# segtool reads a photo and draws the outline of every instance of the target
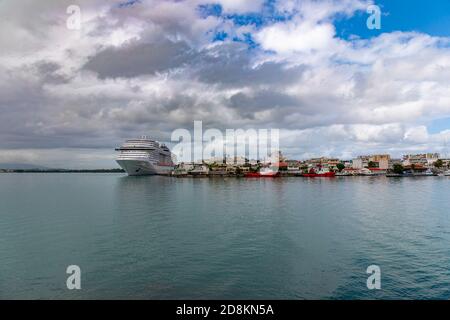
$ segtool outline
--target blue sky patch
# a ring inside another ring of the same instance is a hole
[[[198,6],[197,9],[200,14],[200,15],[202,18],[206,18],[209,16],[220,17],[222,14],[222,7],[220,4],[216,4],[213,3],[209,4],[203,4]]]
[[[388,33],[396,31],[402,31],[406,32],[413,31],[424,33],[434,36],[450,36],[450,0],[435,0],[427,2],[420,0],[410,0],[406,1],[400,0],[380,0],[375,2],[380,8],[382,13],[381,20],[381,29],[368,29],[366,24],[369,14],[364,11],[357,12],[353,17],[337,17],[335,24],[337,35],[342,38],[347,39],[353,35],[366,39],[378,36],[383,33]]]
[[[128,0],[130,1],[123,2],[118,4],[119,9],[120,8],[123,8],[132,6],[137,3],[141,3],[141,1],[139,0]]]
[[[215,34],[213,38],[213,41],[224,41],[228,36],[228,34],[227,33],[223,31],[220,31],[216,33]]]
[[[446,118],[444,118],[433,120],[428,127],[428,129],[429,133],[433,134],[438,133],[445,130],[450,130],[450,117]]]

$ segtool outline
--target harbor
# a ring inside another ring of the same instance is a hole
[[[183,178],[187,177],[194,178],[240,177],[249,178],[268,178],[291,177],[318,178],[328,178],[362,176],[372,177],[377,176],[383,176],[391,178],[408,177],[419,177],[450,176],[450,158],[442,156],[438,153],[407,154],[399,158],[395,158],[388,154],[381,154],[361,155],[349,160],[332,157],[322,157],[299,160],[291,159],[283,155],[280,150],[270,153],[267,158],[259,159],[253,159],[243,156],[232,156],[226,155],[213,157],[190,162],[177,162],[177,157],[166,145],[143,135],[141,138],[127,140],[115,151],[119,152],[116,158],[117,163],[129,176],[152,175],[162,175]]]
[[[322,157],[305,160],[287,160],[280,152],[276,162],[270,161],[263,162],[247,159],[242,157],[224,158],[222,162],[217,159],[212,159],[191,163],[183,163],[176,165],[171,175],[177,177],[209,177],[213,178],[222,177],[260,178],[291,177],[318,178],[332,178],[361,176],[368,177],[387,177],[391,178],[406,177],[423,177],[450,176],[450,159],[442,158],[436,153],[404,155],[401,159],[396,159],[387,154],[380,155],[360,156],[351,160],[342,160],[335,158]]]

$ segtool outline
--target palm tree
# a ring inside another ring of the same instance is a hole
[[[342,172],[343,169],[345,169],[345,165],[342,163],[338,163],[336,166],[340,173],[341,172]]]
[[[397,163],[393,165],[393,172],[397,174],[403,174],[404,172],[404,168],[402,164]]]

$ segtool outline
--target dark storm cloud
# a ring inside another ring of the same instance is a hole
[[[288,67],[286,63],[270,62],[265,62],[256,66],[252,66],[252,51],[243,44],[231,43],[233,44],[223,44],[209,51],[203,52],[202,56],[198,58],[202,62],[197,64],[192,75],[201,82],[218,84],[227,87],[255,86],[269,84],[275,87],[283,86],[288,83],[300,80],[305,69],[305,66]]]
[[[166,39],[157,42],[147,43],[134,42],[118,48],[112,47],[106,49],[91,57],[83,68],[97,73],[101,79],[119,77],[130,78],[154,74],[158,72],[166,72],[178,68],[187,67],[186,71],[175,76],[195,79],[204,83],[231,87],[254,86],[269,84],[275,87],[283,85],[300,79],[306,67],[302,66],[289,67],[284,63],[266,62],[252,68],[252,55],[247,45],[240,43],[223,43],[210,48],[206,48],[199,50],[192,48],[184,41],[176,42]]]
[[[42,81],[45,83],[56,84],[67,83],[71,78],[61,72],[61,66],[57,63],[46,61],[41,61],[36,63],[31,66],[36,74],[41,77]]]
[[[241,92],[234,95],[229,99],[229,103],[230,107],[238,109],[244,109],[247,111],[253,111],[253,112],[266,110],[268,109],[293,106],[297,106],[299,103],[298,97],[291,96],[287,94],[269,90],[262,90],[258,91],[251,95],[247,94]]]
[[[194,53],[185,42],[174,42],[166,39],[153,43],[140,43],[134,42],[118,48],[112,47],[105,49],[89,59],[84,68],[98,73],[100,78],[114,78],[121,77],[130,78],[139,76],[152,74],[174,68],[180,67],[189,60],[193,58]]]
[[[284,93],[270,90],[260,90],[254,92],[251,94],[240,92],[231,96],[226,102],[229,107],[233,109],[243,118],[250,120],[255,120],[255,113],[268,110],[269,111],[273,110],[273,115],[275,118],[279,115],[290,113],[292,108],[297,108],[300,102],[298,98]]]

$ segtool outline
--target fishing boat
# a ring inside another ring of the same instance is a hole
[[[348,170],[344,170],[340,171],[339,173],[339,171],[335,173],[335,175],[340,177],[355,176],[355,173],[347,171]]]
[[[251,172],[245,173],[245,177],[252,178],[271,178],[280,176],[280,172],[277,170],[270,168],[262,168],[257,172]]]
[[[301,176],[306,177],[335,177],[336,175],[336,173],[332,171],[330,171],[326,169],[321,169],[317,171],[312,168],[311,168],[308,173],[305,173]]]

